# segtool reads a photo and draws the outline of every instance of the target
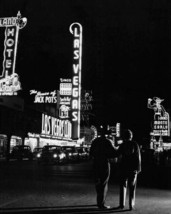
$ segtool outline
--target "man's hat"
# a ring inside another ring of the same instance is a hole
[[[124,129],[121,134],[122,139],[124,140],[128,140],[133,137],[133,134],[131,130],[129,129]]]
[[[107,127],[105,125],[101,125],[99,129],[99,133],[100,135],[104,135],[107,134]]]

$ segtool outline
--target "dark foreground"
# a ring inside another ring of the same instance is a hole
[[[170,173],[171,169],[158,168],[158,171],[155,167],[147,166],[145,167],[139,177],[137,189],[136,206],[136,211],[128,211],[128,206],[123,210],[114,209],[118,206],[119,189],[118,184],[118,170],[113,167],[109,184],[109,189],[106,202],[107,204],[111,205],[112,209],[106,211],[97,209],[95,205],[96,201],[96,196],[94,186],[92,170],[92,162],[87,162],[56,166],[47,166],[49,165],[39,166],[34,162],[24,162],[20,163],[16,162],[11,162],[8,164],[1,164],[0,167],[1,171],[0,180],[0,213],[68,213],[72,214],[107,213],[129,213],[146,214],[150,213],[161,214],[171,214],[171,190],[170,186],[171,180]]]

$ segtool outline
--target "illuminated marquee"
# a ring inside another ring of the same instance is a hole
[[[72,117],[72,128],[73,132],[72,133],[72,137],[73,139],[77,139],[80,138],[80,116],[81,98],[81,77],[82,59],[82,26],[78,23],[74,23],[70,25],[70,29],[71,35],[72,33],[74,37],[73,46],[73,69],[72,88],[72,99],[71,103]]]
[[[165,100],[163,100],[157,97],[152,98],[154,99],[149,98],[148,101],[148,108],[153,109],[154,111],[154,117],[152,131],[153,136],[170,136],[170,122],[169,115],[161,104],[161,102]]]
[[[61,139],[67,139],[67,140],[71,139],[71,124],[69,120],[62,120],[43,114],[42,115],[42,128],[41,135],[55,137]]]
[[[17,91],[21,89],[21,85],[19,81],[19,77],[17,73],[15,73],[16,56],[17,52],[17,47],[18,39],[19,29],[21,29],[25,26],[27,22],[27,18],[21,18],[21,16],[20,12],[18,12],[17,17],[5,18],[0,18],[0,27],[4,27],[6,28],[5,32],[4,51],[3,55],[4,55],[2,76],[1,74],[0,79],[0,95],[17,95]]]

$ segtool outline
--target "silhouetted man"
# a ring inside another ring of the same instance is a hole
[[[133,136],[133,134],[129,129],[124,131],[122,135],[123,142],[120,146],[117,152],[120,157],[121,157],[120,162],[120,208],[123,209],[125,205],[126,199],[127,184],[128,184],[129,190],[129,204],[130,210],[135,209],[135,196],[137,179],[137,175],[141,170],[141,157],[140,150],[138,144],[134,141],[132,140]]]
[[[95,177],[95,184],[97,196],[97,206],[101,209],[108,209],[111,207],[106,205],[105,206],[105,201],[107,193],[108,187],[108,182],[110,174],[110,164],[109,159],[114,157],[114,156],[116,153],[116,151],[113,145],[112,144],[111,140],[107,139],[105,135],[106,134],[107,134],[105,129],[103,127],[101,130],[101,136],[95,139],[92,143],[90,150],[90,154],[93,159],[94,163]]]

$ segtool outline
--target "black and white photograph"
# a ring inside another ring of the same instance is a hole
[[[167,0],[43,0],[0,0],[0,213],[29,214],[105,214],[103,213],[171,214],[171,82],[171,2]]]

